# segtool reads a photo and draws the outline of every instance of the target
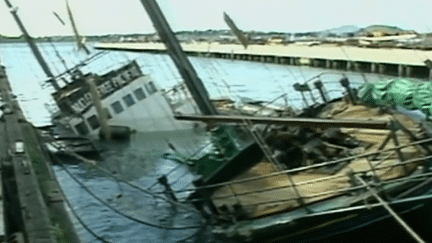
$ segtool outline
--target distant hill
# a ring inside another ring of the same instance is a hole
[[[369,26],[364,28],[360,30],[358,34],[361,35],[366,35],[374,33],[379,33],[377,32],[385,33],[389,35],[394,35],[408,33],[415,33],[415,31],[409,30],[404,30],[396,26],[380,25],[371,25]]]
[[[353,25],[346,25],[339,27],[325,30],[319,32],[323,35],[328,35],[330,34],[339,36],[348,34],[349,33],[353,33],[357,32],[362,29],[358,27]]]

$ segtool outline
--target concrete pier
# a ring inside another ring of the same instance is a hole
[[[379,74],[384,74],[385,70],[385,65],[383,64],[379,64],[378,67],[379,71],[378,69]]]
[[[358,63],[354,63],[354,70],[355,72],[359,72],[362,71],[360,67],[360,64]]]
[[[293,65],[300,65],[299,60],[310,60],[310,64],[301,61],[301,65],[310,65],[314,67],[340,69],[354,71],[359,71],[406,77],[413,77],[429,79],[431,76],[429,70],[423,62],[427,59],[432,60],[432,51],[389,48],[367,48],[352,46],[340,46],[333,44],[324,44],[316,46],[299,45],[295,44],[281,45],[251,45],[245,50],[242,45],[213,43],[201,42],[203,43],[186,44],[182,44],[182,48],[189,54],[205,52],[213,54],[217,58],[226,58],[226,54],[229,54],[231,59],[235,59],[236,55],[242,55],[237,59],[244,60]],[[165,51],[165,46],[161,43],[101,43],[96,46],[95,49],[116,50],[121,50],[139,52],[161,53]],[[418,51],[425,60],[420,60]]]
[[[405,69],[405,76],[410,77],[411,77],[412,73],[412,67],[408,66],[406,66]]]
[[[347,71],[351,71],[352,69],[352,62],[348,61],[346,64],[346,69]]]
[[[402,65],[398,65],[398,76],[400,77],[404,76],[404,66]]]
[[[376,65],[378,64],[374,63],[371,63],[371,68],[370,72],[372,73],[376,73]]]
[[[292,56],[290,59],[290,65],[295,65],[296,63],[295,64],[295,60]]]
[[[337,69],[338,68],[338,64],[337,61],[333,61],[332,63],[332,67],[333,69]]]

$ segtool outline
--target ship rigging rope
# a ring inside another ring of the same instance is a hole
[[[385,200],[381,198],[375,190],[374,188],[370,187],[370,184],[369,184],[363,180],[360,176],[356,175],[356,177],[362,184],[366,186],[366,187],[373,195],[379,202],[397,221],[416,241],[421,243],[425,243],[425,242],[408,224],[393,210]]]
[[[302,69],[300,67],[301,63],[300,65],[296,65],[296,66],[298,70],[300,75],[305,82],[306,80],[306,78],[304,74]]]
[[[278,79],[274,74],[268,67],[266,63],[263,63],[263,67],[269,74],[273,82],[276,83],[276,84],[280,90],[284,93],[286,93],[287,92],[284,87],[285,87],[280,84]],[[277,58],[279,57],[274,57]]]
[[[87,232],[88,232],[94,237],[101,242],[107,243],[111,243],[111,242],[106,240],[100,236],[95,233],[81,218],[73,207],[71,203],[66,196],[61,186],[59,186],[60,191],[63,196],[63,198],[74,216]],[[182,239],[175,241],[181,243],[193,238],[195,236],[196,236],[208,226],[207,222],[202,227],[202,228],[198,230],[189,236]]]
[[[95,233],[81,218],[73,207],[71,203],[66,196],[60,185],[59,187],[60,191],[67,205],[71,211],[74,216],[87,232],[91,234],[94,237],[101,242],[106,243],[111,243],[111,242],[106,240],[100,236]],[[207,223],[203,225],[202,229],[200,229],[195,232],[189,236],[186,237],[180,240],[175,241],[181,243],[184,242],[185,242],[190,239],[191,239],[196,236],[203,230],[207,227]]]
[[[355,66],[355,62],[350,58],[348,54],[342,46],[340,46],[341,49],[344,54],[347,58],[348,59],[348,63],[352,64],[353,65],[355,70],[360,72],[360,74],[362,77],[365,83],[368,83],[369,82],[366,77],[364,73],[365,72],[363,72],[360,70],[356,70]]]
[[[294,80],[296,82],[297,82],[297,78],[293,72],[290,68],[290,66],[287,66],[286,70],[288,70],[288,71]]]
[[[208,61],[210,69],[209,67],[209,69],[211,73],[211,75],[215,75],[215,76],[220,78],[220,80],[224,85],[226,87],[229,97],[232,97],[236,96],[240,101],[240,96],[232,91],[230,86],[223,77],[223,76],[217,69],[209,59]],[[200,66],[204,69],[205,69],[204,64],[200,62],[198,62]],[[221,95],[224,95],[221,93],[220,91]]]
[[[71,70],[76,69],[80,67],[88,65],[86,63],[91,61],[92,59],[96,59],[100,58],[105,55],[109,53],[108,51],[101,51],[80,62],[71,68],[70,69],[58,74],[59,75],[54,76],[54,79],[57,79],[62,76],[66,74]]]
[[[272,100],[269,101],[259,109],[252,113],[252,117],[253,116],[257,114],[261,111],[268,107],[270,105],[274,103],[278,100],[282,98],[283,98],[287,97],[288,93],[286,92],[284,92],[284,93],[278,96]],[[288,103],[288,98],[287,101]]]
[[[190,211],[198,212],[199,213],[195,208],[190,208],[181,203],[174,201],[165,197],[159,195],[150,191],[140,187],[132,183],[126,181],[122,179],[118,178],[113,174],[110,172],[99,166],[96,166],[96,168],[100,170],[109,175],[118,181],[126,184],[129,186],[154,197],[157,198],[164,200],[174,205],[182,207],[187,210]]]
[[[58,59],[60,59],[60,60],[63,65],[65,69],[65,70],[69,70],[69,69],[65,61],[62,57],[58,50],[54,44],[51,38],[49,36],[48,41],[50,44],[50,45],[53,49]]]
[[[304,199],[310,199],[336,193],[347,193],[358,190],[367,188],[367,187],[363,185],[358,185],[360,186],[353,186],[349,188],[345,188],[336,190],[321,192],[322,193],[317,193],[301,197]],[[422,177],[431,176],[430,172],[428,175],[418,175],[414,178],[415,177],[407,178],[401,178],[374,184],[374,185],[379,186],[382,184],[390,185],[393,184],[407,182],[415,182],[420,181],[426,179]],[[283,202],[294,201],[298,200],[299,199],[294,197],[292,198],[284,199],[268,201],[255,203],[246,204],[242,205],[246,207],[251,207],[261,205],[277,203]],[[240,194],[238,193],[234,196],[241,196],[239,195],[249,194],[247,193]],[[218,199],[222,197],[214,197],[214,199]],[[429,177],[429,181],[432,178]],[[266,190],[261,190],[264,191]]]
[[[50,52],[45,49],[47,49],[45,45],[41,45],[39,49],[40,49],[40,52],[49,59],[52,60],[52,58],[50,58],[51,54]],[[51,65],[54,69],[56,73],[59,73],[59,68],[58,70],[57,66],[55,62],[47,62],[47,65]]]
[[[150,189],[145,189],[134,184],[119,178],[111,172],[97,165],[94,161],[90,161],[81,156],[78,155],[73,152],[64,150],[63,151],[69,155],[86,163],[89,164],[94,167],[110,176],[116,180],[117,182],[121,182],[129,186],[154,197],[154,198],[158,198],[168,202],[172,204],[183,208],[189,211],[193,211],[199,213],[199,211],[194,208],[187,207],[187,206],[179,202],[174,201],[170,199],[159,195],[159,193],[154,193],[149,190]],[[61,160],[57,158],[58,162],[59,161]]]
[[[186,170],[183,174],[171,183],[171,185],[174,185],[175,184],[187,175],[191,173]],[[185,186],[187,186],[191,185],[189,184],[187,185]]]
[[[236,93],[235,93],[232,91],[230,86],[223,77],[223,75],[219,73],[219,72],[213,63],[209,60],[208,59],[209,64],[207,65],[211,68],[209,68],[212,77],[220,77],[220,80],[223,84],[223,86],[218,83],[219,80],[216,80],[213,78],[209,78],[214,80],[212,83],[214,85],[218,92],[221,97],[226,96],[227,96],[231,99],[233,99],[234,95],[238,100],[241,100],[241,97]],[[203,64],[200,63],[200,65],[202,69],[206,69]],[[226,90],[224,91],[221,90],[220,87],[224,87],[225,85]],[[227,75],[226,71],[225,73],[224,72],[225,76]]]
[[[179,164],[176,166],[163,176],[167,176],[166,177],[173,173],[174,172],[178,169],[183,166],[183,164]],[[153,187],[159,184],[159,182],[157,181],[155,182],[149,187],[146,189],[149,190],[153,188]]]
[[[78,184],[89,194],[95,199],[105,206],[111,210],[116,213],[137,223],[139,223],[150,227],[163,229],[170,230],[179,230],[196,229],[202,227],[202,225],[197,225],[181,226],[177,227],[173,226],[167,226],[159,225],[135,218],[124,213],[113,207],[100,198],[96,195],[79,180],[61,163],[59,163],[60,167]]]
[[[229,182],[225,182],[199,187],[197,189],[205,189],[214,188],[222,186],[236,184],[262,179],[268,178],[284,174],[298,172],[310,169],[319,168],[324,166],[333,165],[353,159],[356,159],[374,155],[395,150],[396,149],[400,149],[411,146],[418,145],[425,143],[432,142],[432,138],[427,138],[429,139],[425,139],[409,143],[378,151],[365,153],[358,155],[348,157],[341,159],[325,162],[304,167],[297,168],[285,170],[283,170],[265,175],[248,178],[235,180]],[[428,159],[432,159],[432,155],[423,157],[411,160],[411,162],[420,161]],[[183,189],[185,190],[178,190],[173,192],[177,193],[182,192],[192,191],[196,189]],[[404,164],[410,161],[406,161],[399,164]]]
[[[152,62],[159,66],[159,70],[164,70],[163,64],[165,64],[167,69],[171,72],[171,76],[175,83],[174,87],[178,87],[178,96],[184,95],[185,100],[187,101],[189,96],[189,92],[184,88],[186,85],[184,81],[180,75],[180,77],[176,76],[180,73],[174,72],[171,67],[167,62],[167,60],[166,55],[161,55],[160,58],[163,62],[159,61]],[[199,113],[199,110],[197,106],[196,102],[191,102],[191,104],[193,108],[196,113]],[[171,80],[167,77],[170,76],[165,72],[161,72],[164,74],[164,78],[166,78],[166,80]],[[152,56],[155,60],[156,56],[153,55]]]
[[[388,184],[388,185],[398,183],[409,182],[413,182],[426,179],[424,177],[429,178],[426,183],[432,182],[432,173],[421,174],[412,176],[408,178],[402,178],[390,180],[383,182],[378,183],[377,185]],[[235,198],[241,196],[264,192],[282,189],[294,187],[293,185],[288,185],[286,186],[281,186],[268,188],[260,190],[253,191],[243,192],[222,196],[217,196],[211,198],[216,199]],[[347,188],[340,189],[327,191],[319,193],[311,194],[307,196],[301,197],[304,199],[309,199],[324,196],[329,194],[340,193],[346,193],[357,190],[366,188],[366,186],[361,185],[359,186],[354,186]],[[337,178],[344,177],[347,175],[338,175],[302,182],[294,185],[297,186],[304,185],[310,183],[314,183]],[[245,206],[255,206],[260,205],[276,203],[299,200],[295,197],[293,198],[285,199],[269,201],[249,204],[242,205]],[[432,159],[432,155],[425,158],[406,161],[402,164],[395,165],[398,166],[410,163],[418,162],[420,160],[428,159]],[[182,202],[189,202],[187,203],[202,201],[205,199],[194,199],[190,200],[185,200]],[[382,167],[378,169],[384,169],[394,167],[393,165]],[[360,172],[361,173],[366,173],[372,171],[372,169]]]
[[[322,77],[320,76],[329,75],[339,75],[343,77],[344,75],[340,73],[331,71],[324,71],[326,72],[321,72],[321,73],[310,78],[303,83],[306,83],[304,84],[309,83],[318,79]],[[323,83],[325,83],[324,81]]]
[[[185,161],[187,161],[189,160],[208,147],[213,144],[212,142],[208,142],[191,155],[189,156],[188,157]],[[164,175],[167,177],[185,164],[182,163],[180,164],[179,164],[167,173]],[[151,185],[148,189],[149,190],[158,184],[160,184],[157,181]]]
[[[98,240],[105,243],[111,243],[111,242],[104,239],[100,236],[98,235],[92,230],[90,228],[82,219],[75,210],[70,202],[66,196],[61,186],[59,186],[60,191],[63,196],[63,198],[74,216],[87,232],[88,232],[94,237]]]

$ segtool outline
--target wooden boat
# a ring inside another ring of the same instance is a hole
[[[207,217],[211,219],[215,227],[213,232],[242,241],[258,241],[276,239],[286,239],[304,241],[331,237],[336,234],[354,230],[391,217],[384,206],[391,206],[395,214],[413,214],[429,207],[432,177],[429,169],[432,156],[430,128],[412,117],[387,107],[370,107],[356,98],[346,97],[308,107],[298,118],[274,118],[264,119],[260,117],[183,116],[178,119],[198,120],[215,123],[220,122],[228,123],[239,122],[255,137],[255,141],[241,149],[232,144],[239,144],[235,137],[229,148],[236,149],[225,156],[220,149],[199,159],[186,161],[193,171],[201,176],[195,183],[197,188],[189,199]],[[271,124],[265,137],[254,131],[253,123],[266,123]],[[215,147],[223,148],[223,144],[219,143]]]

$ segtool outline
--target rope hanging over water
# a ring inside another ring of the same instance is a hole
[[[100,236],[98,235],[92,230],[90,228],[82,219],[77,213],[70,202],[67,198],[61,186],[59,186],[60,191],[63,196],[63,198],[74,216],[87,232],[88,232],[94,237],[98,240],[105,243],[111,243],[111,242],[106,240]]]
[[[169,230],[179,230],[196,229],[202,227],[202,225],[197,225],[183,226],[177,227],[171,226],[167,226],[159,225],[135,218],[124,213],[113,207],[97,196],[72,174],[64,165],[60,163],[59,165],[74,181],[78,184],[89,194],[95,199],[108,208],[112,211],[116,213],[137,223],[139,223],[150,227]]]

